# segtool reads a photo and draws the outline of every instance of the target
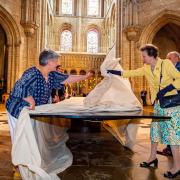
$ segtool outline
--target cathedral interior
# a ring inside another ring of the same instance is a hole
[[[15,83],[27,68],[38,65],[38,58],[39,54],[43,49],[50,48],[60,54],[59,62],[65,74],[83,75],[92,70],[93,76],[88,80],[70,85],[67,89],[68,93],[71,97],[73,92],[78,96],[87,95],[102,79],[100,67],[105,58],[112,49],[114,52],[113,58],[120,58],[120,63],[125,70],[140,68],[143,64],[139,49],[144,44],[155,44],[159,49],[159,56],[164,60],[168,52],[173,51],[180,51],[180,1],[178,0],[113,0],[12,0],[0,0],[0,180],[12,179],[12,165],[10,157],[11,145],[4,105]],[[79,132],[70,132],[70,137],[69,145],[72,149],[74,157],[73,166],[60,174],[59,177],[64,180],[128,180],[132,179],[137,180],[149,180],[153,179],[160,180],[164,179],[162,175],[163,172],[171,162],[170,157],[167,164],[166,157],[160,156],[159,159],[162,165],[159,170],[143,170],[138,167],[138,162],[144,159],[150,148],[149,141],[149,131],[150,123],[148,120],[141,123],[134,154],[131,152],[126,152],[120,144],[101,128],[100,135],[84,132],[82,137]],[[137,98],[141,101],[140,91],[147,90],[147,97],[148,111],[152,110],[150,99],[149,87],[144,77],[138,77],[130,79],[132,89]],[[76,146],[77,138],[79,146]],[[121,166],[126,163],[126,167]]]

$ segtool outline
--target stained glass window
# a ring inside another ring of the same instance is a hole
[[[89,30],[87,34],[87,52],[93,53],[97,53],[98,51],[98,33],[96,29],[92,29],[94,30]]]
[[[99,13],[99,0],[88,0],[87,8],[88,10],[88,15],[93,16],[97,16]]]
[[[62,0],[62,14],[72,14],[72,0]]]
[[[61,40],[60,38],[61,46],[61,51],[67,51],[65,52],[69,51],[72,51],[72,35],[71,31],[67,30],[64,30],[61,34]]]

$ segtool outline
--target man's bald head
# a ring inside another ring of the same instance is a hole
[[[180,61],[180,54],[176,51],[171,51],[173,52],[169,52],[166,57],[167,59],[171,60],[172,63],[176,65],[176,63]]]

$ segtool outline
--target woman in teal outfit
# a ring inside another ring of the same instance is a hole
[[[170,108],[162,109],[159,104],[159,100],[164,96],[172,95],[177,93],[180,88],[180,72],[178,72],[170,60],[163,60],[157,57],[158,55],[158,48],[151,44],[147,44],[140,48],[142,57],[144,62],[144,66],[135,70],[127,70],[122,72],[115,70],[108,70],[106,72],[125,77],[145,76],[150,86],[151,96],[151,101],[154,105],[154,112],[163,115],[168,115],[172,117],[170,120],[152,121],[151,126],[151,152],[149,157],[147,161],[140,164],[140,166],[146,168],[151,166],[158,167],[158,160],[156,156],[157,149],[158,143],[162,143],[167,145],[171,145],[171,148],[173,156],[173,165],[171,169],[165,173],[164,172],[164,177],[170,178],[174,178],[180,175],[180,133],[180,106]],[[160,84],[160,82],[161,66],[162,68],[162,79]],[[160,91],[158,90],[160,86]]]

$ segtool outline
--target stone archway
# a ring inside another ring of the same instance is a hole
[[[174,24],[178,26],[180,26],[180,17],[179,12],[167,10],[165,10],[161,12],[161,13],[157,15],[155,19],[146,26],[143,30],[140,37],[139,42],[140,45],[150,43],[152,43],[154,38],[159,31],[160,31],[162,27],[166,26],[168,24]]]
[[[19,65],[18,64],[20,57],[20,50],[21,38],[19,29],[15,21],[11,15],[1,6],[0,7],[0,24],[2,27],[6,35],[7,40],[6,44],[7,52],[7,62],[8,60],[7,67],[7,92],[11,92],[10,91],[13,86],[15,81],[18,76],[19,68],[18,70]]]
[[[158,47],[159,49],[159,56],[164,59],[166,58],[167,53],[169,53],[171,51],[180,51],[180,24],[179,26],[173,23],[168,23],[160,29],[154,37],[152,43]]]

